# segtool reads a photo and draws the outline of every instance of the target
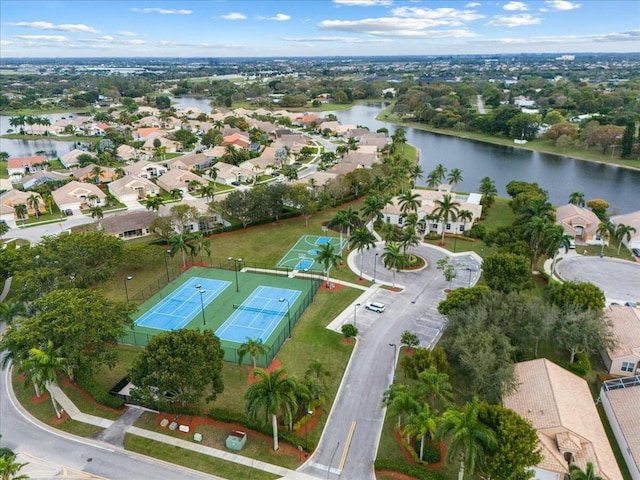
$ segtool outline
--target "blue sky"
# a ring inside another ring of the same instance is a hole
[[[0,0],[0,56],[5,57],[99,57],[103,56],[252,57],[387,55],[409,54],[418,55],[497,53],[640,52],[640,2],[636,0],[448,1],[424,0],[204,0],[200,1],[178,0],[74,0],[68,1]]]

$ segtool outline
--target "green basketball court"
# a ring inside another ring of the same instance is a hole
[[[320,272],[323,270],[323,266],[315,260],[318,254],[320,249],[323,245],[330,244],[334,246],[336,253],[340,253],[347,245],[347,240],[343,239],[340,246],[340,238],[336,237],[309,235],[303,235],[296,243],[280,260],[277,265],[278,268],[302,271],[315,271]]]

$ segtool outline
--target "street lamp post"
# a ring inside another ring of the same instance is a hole
[[[124,278],[124,284],[126,299],[127,303],[129,303],[128,289],[127,282],[132,280],[133,277],[132,276],[128,276]]]
[[[166,271],[167,283],[171,282],[170,281],[168,266],[167,255],[169,255],[171,251],[172,250],[166,250],[164,256],[165,269]]]
[[[287,306],[287,313],[289,329],[289,333],[288,338],[291,338],[291,326],[290,303],[288,299],[283,297],[284,298],[279,298],[279,302],[286,302]]]
[[[238,258],[228,257],[228,261],[231,262],[235,262],[234,265],[235,276],[236,284],[236,292],[239,292],[238,273],[238,269],[243,260],[243,258]]]
[[[356,303],[354,306],[354,327],[358,328],[357,327],[357,317],[356,319],[357,313],[357,308],[362,305],[360,303]]]
[[[392,369],[393,379],[392,383],[395,383],[395,364],[397,353],[397,344],[395,343],[389,343],[389,346],[392,346],[394,349],[394,353],[392,361]]]
[[[375,253],[374,262],[373,282],[374,284],[376,281],[376,276],[377,260],[379,253]]]
[[[206,320],[203,301],[203,296],[202,296],[206,291],[202,289],[200,284],[196,284],[195,287],[200,295],[201,306],[201,310],[203,319],[203,325],[207,326],[206,325]]]
[[[466,269],[469,273],[468,284],[468,288],[472,287],[471,286],[471,282],[472,272],[476,270],[471,269],[473,268],[467,267]]]

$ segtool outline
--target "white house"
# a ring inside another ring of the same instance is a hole
[[[142,160],[126,166],[123,168],[128,175],[132,175],[147,179],[155,178],[165,174],[168,170],[167,167],[159,163],[151,162]]]
[[[132,175],[127,175],[108,184],[109,192],[117,198],[120,202],[124,203],[133,202],[139,199],[143,199],[149,197],[157,196],[161,191],[160,187],[149,180]]]
[[[627,306],[615,305],[611,305],[606,312],[606,316],[611,322],[612,332],[616,339],[616,343],[600,353],[602,358],[610,374],[625,376],[629,376],[640,375],[640,309]]]
[[[93,206],[103,206],[106,202],[106,196],[102,190],[97,186],[93,184],[76,181],[72,181],[67,184],[52,192],[53,199],[61,211],[70,210],[78,211],[82,208]]]
[[[635,228],[636,232],[632,232],[629,240],[623,237],[623,244],[629,249],[640,249],[640,210],[626,214],[614,216],[610,219],[616,226],[622,224]]]

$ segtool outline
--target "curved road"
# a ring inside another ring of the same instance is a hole
[[[376,289],[371,299],[386,304],[386,310],[381,315],[356,306],[356,321],[359,331],[357,344],[347,369],[317,449],[300,471],[324,479],[346,478],[362,480],[375,479],[373,466],[384,419],[382,404],[383,393],[393,381],[393,374],[402,332],[408,330],[417,334],[421,341],[421,346],[428,347],[433,346],[440,336],[444,319],[437,311],[437,305],[445,296],[444,289],[449,287],[441,272],[435,268],[437,260],[447,255],[444,250],[424,245],[414,250],[428,261],[428,267],[421,271],[399,272],[396,276],[396,283],[405,287],[402,292],[396,293],[386,289]],[[376,279],[391,284],[393,275],[382,263],[383,244],[379,243],[376,249],[364,251],[364,277],[372,278],[375,270]],[[470,254],[455,256],[453,262],[457,265],[458,277],[452,282],[451,289],[475,283],[479,275],[479,264]],[[349,266],[357,272],[360,265],[360,254],[356,251],[350,255]],[[371,298],[361,298],[357,301],[362,304]],[[346,322],[353,322],[353,315]]]
[[[29,463],[21,472],[29,475],[32,480],[47,480],[57,478],[70,478],[124,480],[174,480],[199,480],[220,478],[197,472],[93,441],[69,435],[61,431],[49,428],[33,418],[16,402],[9,379],[9,368],[2,373],[2,386],[0,390],[0,447],[7,447],[20,454],[20,461]]]

